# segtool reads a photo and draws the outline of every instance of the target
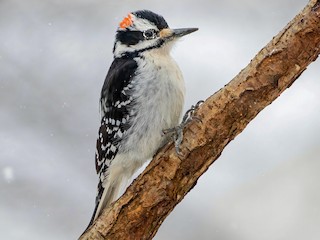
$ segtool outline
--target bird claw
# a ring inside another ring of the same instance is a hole
[[[190,109],[186,112],[182,119],[182,121],[179,125],[172,128],[166,129],[165,129],[161,132],[165,135],[171,133],[173,134],[173,138],[175,145],[175,150],[177,154],[177,155],[182,156],[182,153],[180,147],[181,144],[183,139],[183,130],[186,125],[190,122],[194,120],[195,120],[202,123],[201,119],[197,116],[194,116],[194,113],[204,101],[200,100],[202,101],[197,102],[196,105],[192,105]]]

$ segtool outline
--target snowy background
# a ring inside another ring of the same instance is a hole
[[[173,53],[184,74],[187,88],[186,108],[202,99],[206,98],[229,82],[254,56],[275,35],[307,4],[308,0],[241,0],[212,1],[208,0],[147,1],[55,0],[0,0],[0,223],[1,239],[16,240],[61,240],[76,239],[86,226],[93,211],[97,180],[94,163],[95,142],[99,123],[98,100],[102,84],[112,60],[112,50],[115,30],[122,18],[130,11],[147,8],[163,15],[171,27],[199,27],[199,31],[188,36],[178,43]],[[159,230],[155,240],[212,240],[253,240],[320,239],[320,81],[320,60],[311,65],[290,89],[252,121],[242,134],[227,146],[222,155],[199,181],[196,186],[166,220]]]

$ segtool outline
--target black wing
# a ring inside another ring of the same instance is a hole
[[[102,88],[100,101],[102,117],[96,147],[96,167],[97,173],[106,172],[106,168],[108,167],[118,151],[119,143],[124,133],[129,127],[128,121],[129,119],[129,113],[128,108],[133,100],[130,91],[132,87],[131,82],[138,64],[133,59],[125,58],[115,58],[109,70]]]
[[[92,224],[104,190],[103,182],[108,173],[108,169],[112,161],[118,152],[122,137],[130,126],[128,123],[130,115],[128,108],[133,100],[131,94],[130,94],[132,86],[131,82],[138,64],[133,59],[127,58],[115,58],[109,70],[102,88],[101,95],[100,104],[102,117],[101,121],[101,125],[99,129],[99,133],[96,145],[96,151],[95,160],[96,170],[99,176],[99,180],[97,192],[95,209],[88,227]]]

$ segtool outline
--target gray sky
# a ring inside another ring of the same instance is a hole
[[[128,12],[140,9],[148,9],[163,15],[171,27],[199,27],[199,31],[183,38],[173,50],[173,55],[183,72],[187,90],[186,109],[200,99],[205,99],[229,82],[254,56],[275,35],[307,4],[307,0],[273,0],[179,1],[125,0],[118,2],[96,0],[44,1],[0,0],[0,7],[0,227],[3,239],[17,240],[58,239],[76,239],[86,226],[92,214],[97,181],[94,164],[95,140],[99,125],[98,101],[101,87],[112,60],[112,48],[117,25]],[[320,61],[310,65],[300,78],[281,97],[259,114],[239,136],[227,146],[219,160],[201,177],[196,186],[166,219],[155,238],[159,240],[170,240],[217,239],[221,240],[320,239],[320,176],[320,139],[318,134],[320,129],[320,93],[319,73]]]

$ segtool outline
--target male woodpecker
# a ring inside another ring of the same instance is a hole
[[[103,209],[117,199],[121,186],[127,182],[138,168],[155,154],[158,149],[168,141],[168,134],[163,134],[163,130],[172,128],[178,125],[184,104],[185,88],[182,74],[178,66],[171,56],[170,51],[176,40],[199,29],[195,28],[171,29],[163,17],[148,10],[143,10],[130,13],[121,21],[117,31],[113,50],[114,58],[102,88],[100,101],[101,115],[101,124],[96,145],[96,168],[99,178],[95,209],[89,225],[98,217]]]

